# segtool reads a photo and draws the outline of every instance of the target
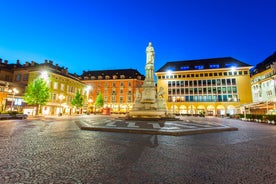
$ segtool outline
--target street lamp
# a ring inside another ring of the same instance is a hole
[[[15,93],[16,95],[19,91],[15,88],[11,89],[8,91],[8,92],[12,94],[12,99],[11,106],[11,110],[13,110],[14,101]]]

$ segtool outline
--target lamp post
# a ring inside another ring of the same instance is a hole
[[[11,106],[11,110],[13,110],[14,100],[15,94],[19,93],[17,92],[19,91],[15,88],[11,89],[10,88],[9,93],[13,94],[12,95],[12,99]]]

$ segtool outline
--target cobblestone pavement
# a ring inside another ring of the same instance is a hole
[[[237,120],[210,118],[202,119],[238,128],[240,130],[215,133],[180,136],[175,136],[140,134],[121,133],[90,131],[82,131],[74,122],[83,119],[98,118],[90,115],[89,117],[63,118],[49,118],[41,119],[0,121],[0,183],[74,183],[119,184],[129,183],[140,184],[194,183],[216,183],[246,183],[271,184],[276,183],[276,126],[249,122],[244,122]]]

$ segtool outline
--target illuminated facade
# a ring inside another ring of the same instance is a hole
[[[263,114],[270,113],[276,114],[276,106],[275,108],[276,101],[276,51],[275,53],[267,58],[262,62],[256,65],[256,67],[252,70],[251,77],[251,83],[253,102],[252,104],[248,105],[248,109],[249,108],[251,113],[259,114]]]
[[[7,60],[4,60],[0,59],[0,112],[5,111],[14,110],[21,111],[24,105],[25,105],[23,101],[22,96],[25,91],[25,85],[19,82],[14,82],[14,72],[17,68],[21,66],[18,59],[15,64],[9,64]]]
[[[240,105],[250,103],[252,102],[250,82],[250,70],[251,66],[247,64],[230,57],[226,57],[224,58],[219,58],[195,60],[168,62],[156,72],[157,80],[157,88],[163,87],[166,92],[165,98],[167,101],[168,109],[175,114],[187,114],[224,115],[237,113],[237,109]]]
[[[0,76],[1,80],[3,78],[9,79],[9,84],[13,84],[11,87],[17,86],[16,89],[20,85],[21,89],[19,94],[15,96],[14,101],[21,99],[25,91],[26,86],[36,78],[39,77],[44,77],[48,84],[50,89],[50,99],[48,103],[42,107],[41,115],[56,115],[60,113],[65,114],[74,114],[77,110],[70,104],[75,95],[76,91],[80,91],[84,99],[84,107],[79,111],[86,110],[88,102],[87,93],[87,87],[84,83],[80,81],[79,77],[75,74],[70,74],[67,68],[61,67],[57,65],[59,64],[54,65],[52,61],[45,60],[45,63],[39,64],[33,61],[31,62],[27,62],[24,64],[20,64],[18,60],[16,64],[8,64],[8,62],[2,63]],[[24,106],[23,112],[27,114],[35,114],[35,106]],[[9,73],[5,72],[1,72],[4,70],[10,71]]]
[[[84,71],[82,75],[81,74],[82,81],[90,87],[89,94],[89,99],[90,105],[93,109],[93,105],[98,95],[101,91],[104,101],[104,107],[108,107],[111,108],[111,112],[118,113],[123,113],[128,112],[132,107],[134,102],[134,98],[136,90],[139,89],[142,85],[145,77],[136,70],[134,69],[121,69],[119,70],[102,70],[88,71]]]

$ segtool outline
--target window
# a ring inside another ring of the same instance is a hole
[[[28,77],[29,75],[28,74],[24,74],[23,77],[23,81],[28,81]]]
[[[217,79],[217,85],[221,85],[221,80],[219,79]]]
[[[234,63],[226,63],[225,66],[227,68],[232,67],[236,67],[236,64]]]
[[[204,69],[204,66],[202,65],[197,65],[195,66],[194,67],[194,68],[199,70]]]
[[[59,88],[63,91],[64,91],[65,85],[63,84],[61,84],[61,88]]]
[[[130,94],[128,97],[128,103],[132,102],[132,98]]]
[[[120,103],[123,103],[123,96],[120,96]]]
[[[21,80],[21,76],[22,75],[18,74],[16,75],[16,79],[14,80],[19,81]]]
[[[181,65],[180,70],[189,70],[189,66],[182,66]]]
[[[54,87],[52,88],[57,89],[58,89],[58,82],[54,82]]]
[[[231,80],[229,79],[227,79],[227,85],[231,85]]]
[[[219,64],[210,64],[209,67],[212,68],[219,68]]]
[[[216,80],[214,79],[213,78],[212,83],[213,86],[216,85]]]
[[[116,102],[116,95],[112,95],[112,101],[113,103]]]
[[[52,96],[52,100],[55,101],[57,97],[58,96],[54,93]]]

